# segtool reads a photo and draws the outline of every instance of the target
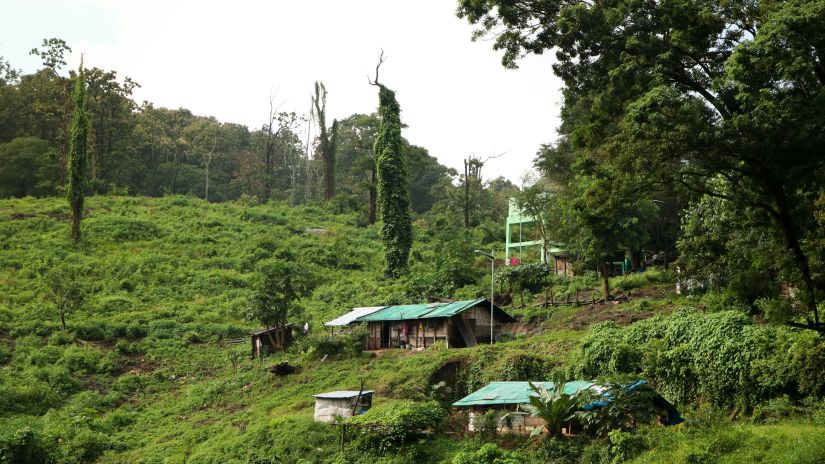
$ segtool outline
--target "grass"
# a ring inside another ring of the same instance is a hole
[[[447,403],[492,380],[536,380],[576,362],[587,326],[605,317],[622,319],[659,314],[690,302],[671,293],[666,274],[655,271],[614,280],[613,285],[631,294],[631,301],[606,308],[564,307],[512,311],[535,322],[503,343],[460,350],[432,349],[421,352],[387,350],[380,355],[332,356],[324,360],[296,348],[261,361],[248,359],[249,344],[231,344],[258,324],[244,318],[256,262],[274,256],[295,260],[318,277],[319,286],[302,304],[313,332],[323,332],[322,323],[353,307],[416,299],[401,283],[384,281],[377,226],[362,227],[354,214],[335,214],[319,206],[214,204],[183,196],[160,198],[90,197],[85,239],[78,247],[69,243],[65,203],[61,198],[0,200],[0,462],[26,452],[30,462],[169,463],[277,463],[366,462],[372,463],[451,462],[456,453],[478,450],[480,441],[440,435],[385,456],[340,455],[337,429],[312,421],[314,392],[358,388],[362,380],[376,392],[375,405],[403,400],[422,401],[437,397]],[[712,427],[652,428],[641,431],[649,446],[635,462],[731,462],[820,462],[822,425],[792,417],[770,425],[716,421]],[[40,275],[41,263],[86,262],[89,295],[80,310],[67,315],[68,331],[62,331]],[[522,440],[504,440],[524,462],[577,462],[595,455],[572,443],[551,452]],[[415,275],[436,274],[430,260],[449,246],[418,220],[412,263]],[[455,294],[468,297],[487,294],[486,266],[467,271],[479,281],[457,289]],[[267,366],[285,360],[303,368],[299,373],[282,378],[268,372]],[[469,234],[468,249],[489,247],[480,234]],[[435,396],[431,385],[443,380],[448,388]]]
[[[709,426],[698,425],[689,427],[660,428],[648,431],[647,439],[653,449],[646,451],[630,462],[639,464],[652,462],[697,464],[702,463],[736,464],[741,463],[767,463],[812,464],[825,462],[825,443],[821,439],[825,425],[795,420],[773,425],[759,425],[744,423],[725,423]]]

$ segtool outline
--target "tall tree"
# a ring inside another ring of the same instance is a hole
[[[315,92],[312,98],[312,102],[314,115],[319,127],[319,143],[318,148],[323,160],[324,167],[323,171],[324,185],[324,197],[327,201],[335,195],[335,156],[338,134],[338,123],[335,119],[329,131],[326,126],[326,104],[327,92],[323,83],[316,81],[314,87]]]
[[[815,251],[810,246],[819,234],[813,214],[813,201],[825,181],[825,131],[825,27],[825,0],[673,2],[622,0],[608,2],[528,0],[524,2],[460,0],[458,14],[481,26],[478,36],[490,31],[495,34],[494,48],[504,50],[503,63],[512,68],[523,54],[556,51],[554,71],[564,80],[566,109],[587,101],[585,122],[570,134],[577,145],[591,153],[603,153],[622,173],[650,172],[650,185],[679,185],[690,191],[719,198],[762,213],[764,232],[780,237],[784,247],[793,258],[786,269],[800,289],[801,300],[807,310],[804,317],[788,323],[825,333],[817,305],[825,293],[822,269],[813,269]]]
[[[72,117],[67,165],[67,175],[68,179],[67,196],[71,211],[71,238],[76,243],[81,239],[81,222],[87,185],[87,151],[89,120],[86,111],[86,100],[85,73],[82,60],[77,75],[73,98],[74,107]]]
[[[268,329],[275,329],[274,334],[269,330],[268,335],[272,347],[277,350],[283,349],[286,332],[289,326],[289,320],[301,316],[302,310],[298,303],[301,298],[310,295],[314,286],[314,282],[310,273],[300,267],[295,263],[278,259],[271,259],[262,262],[257,266],[258,278],[254,292],[249,301],[248,319],[260,321]]]
[[[274,96],[271,95],[269,101],[270,105],[270,109],[268,122],[263,129],[266,134],[266,145],[264,157],[265,175],[265,187],[261,201],[266,203],[272,195],[275,183],[276,157],[276,151],[280,134],[284,131],[290,131],[298,124],[301,119],[296,112],[279,112],[274,103]],[[277,128],[273,129],[276,124]]]
[[[395,97],[395,92],[378,82],[378,70],[384,59],[382,51],[376,70],[375,79],[369,83],[379,87],[379,107],[378,112],[381,119],[375,145],[378,202],[382,223],[382,240],[385,246],[386,276],[397,277],[407,270],[409,254],[413,239],[411,217],[409,206],[409,183],[406,163],[401,150],[401,132],[400,107]]]
[[[341,185],[339,190],[348,193],[366,197],[367,203],[367,214],[368,224],[376,223],[377,203],[374,146],[380,121],[376,114],[367,115],[355,114],[339,121],[338,140],[336,147],[336,173]]]

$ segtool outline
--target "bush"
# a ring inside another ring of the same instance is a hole
[[[746,408],[784,393],[794,396],[806,396],[819,393],[825,381],[825,372],[817,368],[825,358],[825,350],[820,342],[807,335],[792,336],[787,327],[755,326],[748,316],[738,311],[727,311],[711,314],[705,314],[683,309],[670,316],[657,316],[623,328],[613,323],[597,324],[591,327],[581,346],[581,355],[575,370],[579,377],[592,378],[606,375],[627,374],[647,379],[669,400],[681,403],[702,398],[718,406],[742,406]]]
[[[374,407],[364,414],[350,418],[349,423],[374,427],[375,430],[359,429],[360,436],[356,442],[356,446],[361,449],[378,452],[383,454],[393,451],[399,446],[403,445],[419,438],[427,432],[437,432],[443,424],[447,416],[447,411],[436,402],[432,401],[424,403],[404,402],[387,404]]]
[[[755,422],[764,423],[774,423],[792,417],[798,412],[798,408],[793,404],[787,395],[782,396],[766,401],[756,406],[753,413],[752,418]]]
[[[67,367],[69,371],[73,373],[88,374],[99,372],[99,365],[102,360],[102,355],[100,351],[94,349],[71,346],[65,350],[61,358],[61,364]]]
[[[513,452],[505,450],[492,443],[486,443],[477,450],[473,451],[465,451],[457,453],[452,459],[451,464],[520,464],[524,462],[522,457]]]
[[[610,444],[609,449],[613,464],[620,464],[633,458],[639,455],[646,447],[644,438],[635,434],[617,429],[608,433]]]
[[[90,237],[108,242],[138,241],[154,239],[163,236],[163,230],[153,222],[141,220],[110,216],[105,218],[95,218],[88,220],[86,226],[87,230],[86,235]]]
[[[0,436],[0,462],[12,464],[37,464],[49,462],[48,454],[39,436],[29,427],[24,427],[16,430],[11,436]]]
[[[332,336],[325,334],[316,334],[304,337],[298,340],[296,344],[297,349],[315,358],[338,356],[360,356],[366,346],[368,332],[365,327],[355,327],[348,333]]]

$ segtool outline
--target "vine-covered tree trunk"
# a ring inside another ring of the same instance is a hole
[[[87,148],[89,120],[86,110],[86,99],[85,76],[82,61],[81,62],[73,94],[74,106],[70,131],[69,152],[67,160],[67,176],[68,180],[67,193],[67,199],[69,203],[71,212],[71,238],[76,243],[81,239],[81,224],[87,181],[88,162],[87,157]]]
[[[469,188],[469,168],[468,161],[464,159],[464,189],[463,206],[464,228],[469,228]]]
[[[376,181],[377,183],[376,175],[376,171],[374,167],[373,167],[370,172],[369,200],[368,209],[368,224],[373,225],[376,221],[377,206]]]
[[[376,82],[379,87],[379,115],[381,119],[378,136],[375,143],[377,183],[377,198],[382,221],[382,240],[385,246],[386,274],[396,278],[407,269],[409,253],[412,243],[412,227],[409,206],[409,183],[406,164],[401,151],[401,133],[400,108],[393,91]]]

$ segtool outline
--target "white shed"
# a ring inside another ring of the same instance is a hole
[[[335,391],[314,395],[315,399],[315,408],[314,417],[315,421],[324,422],[332,422],[336,416],[348,417],[364,413],[371,407],[373,392],[372,390],[362,391]]]

